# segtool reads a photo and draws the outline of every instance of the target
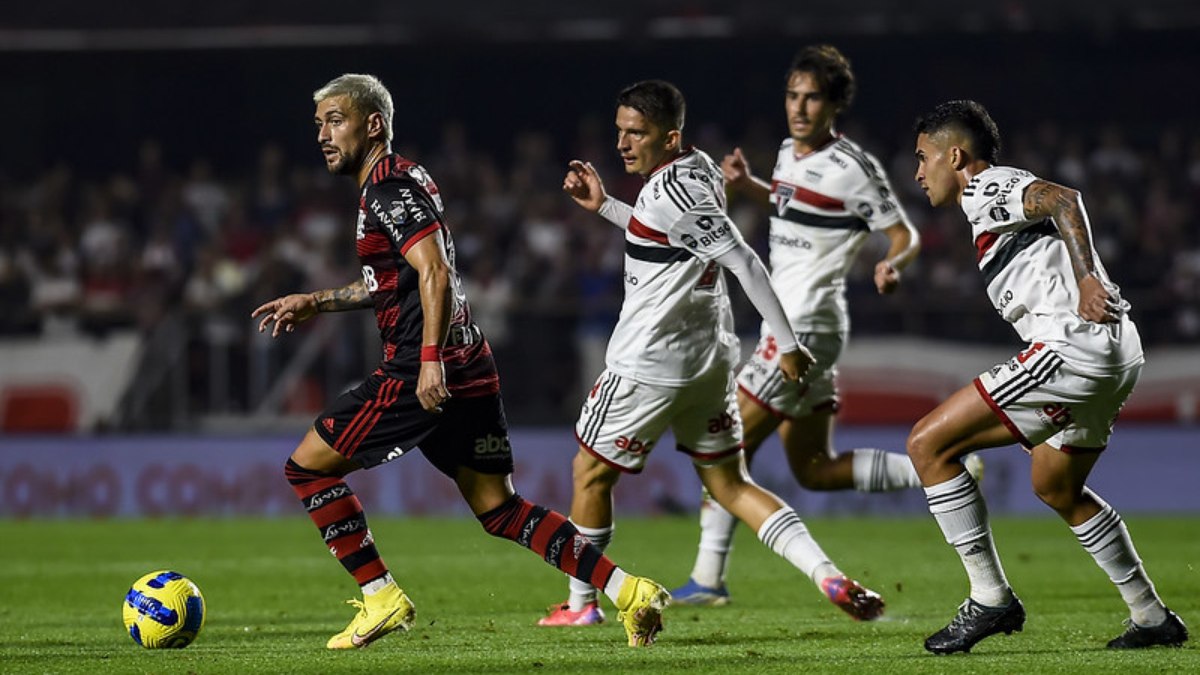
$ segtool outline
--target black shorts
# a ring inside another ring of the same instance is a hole
[[[341,395],[323,411],[314,423],[314,429],[320,437],[342,456],[368,469],[398,457],[417,447],[438,470],[453,478],[459,465],[486,474],[510,474],[514,469],[506,419],[499,394],[452,398],[442,404],[442,414],[424,411],[415,393],[415,384],[374,373],[357,387]]]

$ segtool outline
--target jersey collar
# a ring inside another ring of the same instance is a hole
[[[801,159],[815,154],[825,149],[842,138],[844,136],[839,132],[835,132],[825,143],[807,152],[796,152],[794,148],[792,154],[795,159]],[[793,140],[793,148],[795,147]]]
[[[688,146],[682,150],[680,154],[654,168],[651,173],[647,177],[647,181],[657,173],[674,163],[679,161],[693,154],[696,150],[695,146]]]

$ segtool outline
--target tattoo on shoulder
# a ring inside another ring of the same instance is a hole
[[[1053,217],[1065,211],[1077,208],[1074,191],[1044,180],[1036,180],[1026,188],[1023,198],[1023,207],[1027,215],[1033,217]]]
[[[1034,218],[1050,218],[1059,232],[1066,247],[1077,281],[1094,269],[1092,245],[1086,215],[1081,206],[1078,193],[1074,190],[1046,181],[1039,180],[1029,185],[1025,192],[1023,204],[1027,217]]]

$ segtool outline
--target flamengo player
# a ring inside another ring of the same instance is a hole
[[[811,355],[794,340],[765,268],[726,214],[723,182],[720,171],[705,153],[682,145],[685,104],[682,94],[670,83],[646,80],[626,88],[618,95],[616,114],[617,146],[627,171],[647,178],[633,207],[608,196],[592,165],[574,161],[562,187],[581,207],[596,212],[625,232],[625,299],[608,348],[606,366],[585,402],[575,429],[579,448],[575,460],[571,521],[603,551],[612,537],[612,489],[622,473],[640,473],[653,446],[670,426],[680,451],[690,456],[703,483],[716,500],[749,525],[766,545],[810,577],[836,605],[859,620],[876,618],[884,609],[880,597],[843,575],[819,547],[793,509],[749,479],[743,458],[741,424],[734,396],[732,370],[739,352],[722,268],[734,273],[756,308],[779,334],[780,368],[788,379],[796,380],[811,363]],[[595,589],[581,580],[572,580],[568,601],[553,608],[540,625],[585,625],[604,621],[595,599]],[[670,597],[661,588],[656,601],[665,605]]]
[[[273,323],[273,338],[321,312],[374,308],[383,343],[383,363],[362,384],[337,398],[320,416],[286,463],[285,475],[321,533],[328,548],[360,586],[365,599],[349,601],[360,610],[347,627],[328,641],[328,649],[362,648],[391,631],[409,629],[415,618],[414,604],[393,579],[376,548],[360,502],[343,478],[350,472],[388,462],[417,447],[434,466],[453,480],[488,534],[511,540],[534,551],[551,565],[600,586],[622,612],[630,644],[639,646],[660,622],[657,610],[649,607],[659,586],[650,580],[626,574],[576,531],[564,516],[522,499],[512,488],[513,461],[492,351],[474,323],[455,268],[454,246],[445,222],[438,187],[420,165],[391,152],[393,104],[385,85],[370,75],[347,74],[331,81],[314,94],[318,138],[329,172],[354,178],[362,188],[356,233],[363,278],[340,289],[284,296],[257,307],[260,333]]]
[[[739,147],[721,165],[727,184],[752,198],[769,202],[775,211],[770,220],[770,260],[773,279],[793,330],[813,355],[816,362],[800,383],[787,382],[778,368],[778,334],[764,322],[758,348],[738,374],[738,402],[745,429],[747,463],[761,445],[777,428],[789,463],[797,482],[808,490],[857,490],[875,492],[920,487],[920,481],[907,455],[863,448],[839,454],[831,445],[838,402],[836,364],[843,351],[850,324],[844,288],[846,274],[858,251],[873,231],[885,234],[890,245],[884,258],[875,265],[874,280],[879,293],[890,293],[899,285],[901,271],[915,259],[919,248],[918,234],[898,202],[877,159],[834,129],[836,118],[850,106],[855,93],[855,79],[849,62],[834,46],[822,45],[802,48],[788,67],[784,101],[789,137],[782,142],[770,184],[754,176]],[[725,579],[737,520],[706,493],[701,508],[701,538],[689,582],[671,592],[676,603],[695,605],[722,605],[730,601]]]
[[[1144,360],[1138,330],[1128,316],[1128,308],[1094,250],[1086,212],[1079,192],[1038,178],[1027,171],[996,165],[1001,142],[997,127],[985,109],[974,101],[952,101],[939,106],[916,122],[916,179],[934,207],[960,205],[972,229],[978,263],[992,305],[1029,345],[1022,353],[980,375],[917,423],[908,439],[908,451],[925,487],[930,509],[949,544],[958,552],[970,580],[970,595],[951,622],[925,641],[925,649],[935,653],[964,652],[989,635],[1022,630],[1026,611],[1008,584],[994,546],[982,493],[958,460],[965,452],[1020,442],[1031,455],[1033,492],[1065,520],[1081,545],[1116,585],[1130,612],[1126,631],[1106,644],[1115,650],[1181,644],[1189,637],[1182,620],[1164,606],[1145,570],[1120,515],[1084,483],[1109,440],[1116,416],[1137,382]]]

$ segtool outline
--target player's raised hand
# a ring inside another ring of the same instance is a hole
[[[1079,295],[1078,314],[1087,321],[1097,323],[1109,323],[1119,321],[1121,310],[1101,281],[1091,274],[1087,274],[1079,282]]]
[[[261,305],[252,312],[251,318],[262,317],[258,329],[260,333],[265,331],[273,321],[272,338],[278,337],[281,331],[292,332],[297,325],[315,316],[317,312],[317,307],[315,299],[309,292],[302,294],[293,294],[277,298]]]
[[[900,280],[900,271],[886,259],[877,263],[874,273],[874,281],[879,294],[889,294],[893,292],[899,284]]]
[[[782,353],[780,357],[778,367],[788,381],[795,382],[804,377],[815,361],[810,351],[803,345],[798,345],[798,350]]]
[[[564,179],[563,190],[577,203],[584,208],[594,212],[598,211],[607,197],[601,179],[591,163],[574,160],[569,163],[569,169]]]
[[[735,147],[732,153],[725,156],[722,161],[721,166],[722,171],[726,184],[736,188],[741,188],[746,181],[750,180],[751,172],[749,164],[740,147]]]

